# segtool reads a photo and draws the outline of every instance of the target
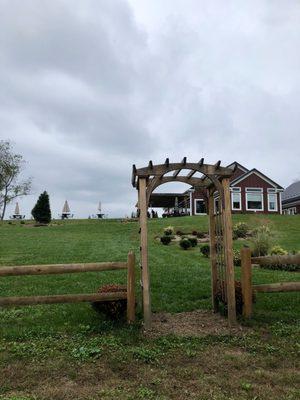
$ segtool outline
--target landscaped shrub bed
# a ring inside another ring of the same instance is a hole
[[[260,268],[272,270],[276,270],[292,272],[300,272],[300,265],[292,264],[275,264],[273,265],[260,265]]]

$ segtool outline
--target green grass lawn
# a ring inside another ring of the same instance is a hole
[[[215,335],[211,337],[186,339],[174,337],[155,339],[144,338],[137,325],[129,328],[106,321],[93,311],[89,304],[38,306],[0,309],[1,361],[3,372],[0,382],[0,399],[103,399],[184,399],[189,397],[197,399],[264,399],[275,398],[297,399],[299,394],[295,372],[297,349],[296,343],[299,337],[300,293],[258,294],[252,321],[244,322],[252,327],[251,332],[241,337]],[[129,250],[135,250],[138,259],[139,240],[138,223],[116,220],[55,221],[51,226],[38,228],[28,225],[2,223],[0,227],[0,265],[20,265],[79,262],[125,261]],[[184,252],[178,245],[163,246],[156,238],[169,223],[181,231],[208,230],[207,216],[149,220],[149,256],[153,311],[179,312],[210,308],[210,262],[200,254],[199,247]],[[107,283],[126,283],[126,271],[40,276],[0,278],[0,296],[94,292],[100,286]],[[263,223],[269,225],[274,233],[274,242],[289,250],[300,250],[300,216],[241,216],[233,216],[234,223],[245,220],[252,228]],[[262,283],[300,280],[300,273],[273,271],[256,268],[253,273],[254,283]],[[230,371],[237,378],[229,384],[228,375]],[[235,241],[234,248],[240,248],[246,241]],[[62,376],[72,387],[65,391]],[[42,386],[38,381],[41,373],[45,381]],[[235,276],[239,277],[240,271],[237,267]],[[123,377],[121,367],[129,377]],[[176,390],[176,381],[181,382]]]

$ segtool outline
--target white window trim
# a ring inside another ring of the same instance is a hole
[[[282,203],[282,194],[283,193],[279,192],[279,197],[280,211],[281,216],[283,214]]]
[[[245,188],[246,192],[261,193],[263,193],[263,188],[253,187],[247,187]]]
[[[268,211],[271,212],[278,212],[278,200],[277,193],[268,193]],[[270,209],[269,204],[270,206],[270,201],[269,199],[271,194],[271,196],[275,195],[275,208],[274,210]]]
[[[241,211],[242,209],[241,193],[242,192],[235,191],[231,193],[231,207],[232,211]],[[234,208],[233,203],[233,195],[239,195],[239,201],[240,207],[238,208]]]
[[[246,190],[246,211],[259,212],[263,212],[264,210],[264,197],[263,188],[251,188],[247,187]],[[253,194],[253,193],[262,195],[261,196],[262,202],[262,208],[260,209],[249,209],[248,206],[248,194]],[[251,193],[251,189],[256,189],[256,191],[252,191]],[[260,189],[260,191],[257,190]]]
[[[197,215],[207,215],[207,213],[198,213],[196,212],[197,208],[196,207],[196,202],[198,201],[202,201],[205,205],[205,203],[204,199],[194,199],[194,214]]]

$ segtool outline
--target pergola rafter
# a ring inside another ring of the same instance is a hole
[[[150,285],[148,263],[147,214],[151,194],[155,189],[163,184],[171,182],[182,182],[197,188],[202,188],[208,200],[210,231],[212,282],[212,299],[214,310],[218,309],[218,298],[221,291],[222,301],[227,304],[229,324],[234,324],[236,319],[234,277],[232,243],[232,235],[229,178],[233,175],[234,170],[230,168],[221,166],[221,160],[213,164],[204,164],[204,157],[197,163],[188,163],[186,157],[179,163],[170,163],[168,157],[164,164],[155,165],[150,160],[147,167],[137,168],[133,164],[132,173],[132,184],[139,192],[138,201],[141,241],[141,257],[143,304],[145,329],[151,328],[151,314]],[[217,211],[214,206],[214,194],[217,190],[220,199]],[[193,177],[197,172],[202,173],[203,177]],[[188,174],[182,175],[183,170],[188,170]],[[172,176],[165,175],[173,172]]]

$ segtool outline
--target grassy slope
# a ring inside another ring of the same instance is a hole
[[[138,254],[139,241],[137,223],[122,223],[116,220],[92,221],[70,221],[44,228],[34,228],[29,226],[3,224],[0,228],[0,265],[36,264],[74,262],[111,261],[125,260],[128,250],[133,249]],[[0,310],[1,324],[1,338],[10,344],[18,341],[23,345],[14,350],[14,345],[4,345],[6,362],[15,363],[21,356],[31,360],[34,354],[39,361],[43,358],[40,352],[48,356],[48,347],[40,338],[46,338],[51,350],[61,352],[63,368],[68,369],[68,358],[78,340],[87,341],[94,340],[94,332],[106,332],[120,342],[118,349],[138,343],[141,345],[142,361],[149,356],[143,352],[148,345],[155,348],[154,355],[149,353],[154,359],[163,357],[165,362],[169,362],[166,350],[162,350],[160,344],[145,341],[135,330],[130,330],[129,336],[127,328],[110,330],[109,323],[101,321],[88,304],[60,305],[16,308]],[[210,307],[210,277],[208,260],[200,256],[199,248],[185,252],[176,245],[163,246],[154,238],[162,232],[163,227],[171,223],[176,228],[184,231],[199,230],[207,230],[207,217],[188,217],[169,220],[149,220],[150,261],[153,309],[175,312]],[[93,292],[100,284],[112,282],[125,282],[125,272],[106,272],[37,277],[25,277],[5,278],[0,280],[1,295],[18,295]],[[295,333],[300,312],[300,293],[279,294],[260,294],[255,309],[253,325],[262,326],[264,330],[284,331],[283,336]],[[254,226],[260,223],[269,223],[274,231],[274,241],[289,250],[300,249],[300,216],[234,216],[234,222],[245,221]],[[299,274],[284,272],[261,270],[254,270],[254,283],[299,280]],[[158,398],[153,393],[164,393],[163,389],[154,391],[142,382],[139,397],[131,398]],[[62,341],[70,343],[72,348],[57,349],[56,336],[65,335]],[[287,343],[272,337],[270,346],[281,348],[284,354]],[[249,398],[246,387],[232,389],[232,394],[235,390],[237,398]],[[210,342],[207,348],[197,342],[194,352],[209,351]],[[25,349],[28,339],[31,345],[38,346],[36,353]],[[220,344],[212,346],[216,352],[222,352],[223,341],[220,337]],[[223,375],[220,367],[220,375],[216,372],[216,382],[211,384],[217,392],[216,383]],[[129,397],[125,396],[124,391],[120,394],[121,398],[130,398],[131,389],[127,388]],[[110,368],[115,359],[112,355],[108,361]],[[190,344],[183,343],[178,354]],[[104,396],[99,398],[119,398],[114,392],[111,397]],[[181,371],[174,372],[174,366],[169,366],[174,376]],[[261,338],[254,338],[252,345],[256,342],[260,343]],[[126,359],[126,349],[119,355]],[[239,247],[245,242],[236,242],[234,246]],[[222,394],[218,393],[215,399],[223,399]],[[73,339],[83,333],[81,340]],[[9,392],[14,385],[2,392]],[[283,357],[279,353],[271,357]],[[136,361],[130,359],[133,368]],[[265,358],[262,354],[261,363],[265,362]],[[238,344],[242,349],[245,344]],[[166,393],[171,393],[170,387]]]

